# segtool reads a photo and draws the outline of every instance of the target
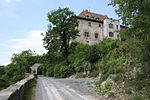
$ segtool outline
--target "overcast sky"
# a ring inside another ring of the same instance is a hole
[[[43,46],[42,38],[41,33],[46,31],[48,23],[47,18],[47,13],[52,10],[57,9],[60,7],[65,8],[63,7],[67,7],[71,10],[77,14],[86,9],[90,10],[90,12],[93,12],[105,15],[116,19],[118,18],[115,12],[113,7],[108,7],[107,4],[111,1],[109,0],[0,0],[0,65],[5,65],[9,63],[10,63],[10,59],[13,53],[20,53],[21,51],[31,49],[31,50],[35,50],[37,54],[41,54],[45,52],[47,52],[46,51]]]

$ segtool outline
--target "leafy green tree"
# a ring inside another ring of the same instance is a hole
[[[150,0],[111,0],[111,3],[108,5],[113,5],[111,6],[116,7],[116,12],[119,16],[120,17],[121,17],[123,24],[128,25],[131,27],[126,32],[126,34],[129,36],[148,39],[150,38],[150,35],[148,35],[150,31],[150,10],[149,12],[150,6]]]
[[[69,43],[71,39],[75,39],[78,34],[78,30],[75,28],[78,26],[78,22],[76,17],[74,13],[67,8],[59,8],[58,10],[50,12],[49,14],[48,12],[48,19],[50,23],[48,27],[48,31],[47,31],[43,40],[44,40],[44,47],[48,50],[50,51],[61,52],[67,63],[69,63],[68,61],[69,49],[70,45]]]
[[[149,61],[150,57],[150,25],[150,7],[150,0],[111,0],[111,3],[108,5],[113,5],[111,6],[116,7],[116,12],[121,18],[123,22],[123,24],[128,25],[131,27],[126,30],[128,31],[123,31],[125,32],[121,33],[121,37],[124,39],[126,38],[128,41],[131,37],[133,40],[131,41],[136,41],[138,43],[138,47],[141,49],[139,53],[139,58],[142,58],[143,61]]]
[[[41,56],[36,56],[34,51],[28,50],[24,50],[26,51],[23,51],[19,54],[13,54],[12,59],[11,57],[12,65],[13,63],[16,67],[17,66],[21,68],[22,66],[22,68],[25,67],[25,71],[23,72],[29,72],[30,67],[34,64],[38,62],[38,58]]]
[[[5,73],[4,69],[5,71],[5,66],[0,66],[0,78],[2,74],[3,75]]]
[[[88,51],[86,56],[86,60],[87,60],[92,63],[93,63],[99,60],[101,55],[101,53],[99,49],[97,47],[99,46],[95,45],[94,45],[90,46],[90,47]]]
[[[112,65],[114,64],[121,67],[115,68],[117,67],[114,67],[114,71],[120,74],[119,72],[124,72],[125,69],[122,69],[121,66],[123,64],[119,65],[118,65],[120,61],[119,60],[118,53],[120,57],[120,58],[124,58],[127,63],[129,62],[129,65],[125,63],[126,71],[127,72],[134,69],[131,68],[139,68],[142,70],[138,73],[136,73],[136,78],[132,80],[131,80],[126,77],[125,78],[125,84],[127,84],[134,88],[135,93],[139,93],[139,95],[138,99],[141,96],[146,95],[147,98],[150,98],[149,92],[149,88],[150,86],[148,80],[149,82],[150,77],[148,73],[150,72],[150,66],[149,68],[150,62],[150,17],[150,0],[111,0],[111,3],[108,5],[113,5],[111,6],[116,7],[116,12],[122,20],[123,24],[129,26],[129,28],[120,32],[121,40],[123,40],[119,46],[120,47],[115,49],[117,50],[113,50],[111,56],[114,55],[114,57],[116,60],[117,61],[113,60],[108,61],[106,65],[106,62],[105,61],[106,66],[109,65],[111,65],[111,69],[109,66],[109,71],[106,72],[108,72],[113,68]],[[128,75],[128,77],[133,77],[132,75]],[[109,76],[107,75],[105,74],[105,76]]]

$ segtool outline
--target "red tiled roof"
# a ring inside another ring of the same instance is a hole
[[[87,15],[99,17],[100,19],[100,21],[105,21],[103,20],[107,18],[107,16],[103,15],[90,12],[87,11],[89,10],[84,10],[86,11],[82,11],[78,16],[79,17],[86,18]],[[90,17],[89,19],[91,19]]]

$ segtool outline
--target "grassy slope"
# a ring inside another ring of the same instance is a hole
[[[37,80],[35,78],[34,81],[33,79],[29,85],[29,87],[25,92],[23,100],[36,100],[36,90]]]

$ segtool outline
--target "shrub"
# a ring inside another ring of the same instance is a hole
[[[60,70],[61,67],[58,63],[54,68],[54,77],[56,78],[60,78],[61,77]]]
[[[104,85],[107,90],[111,90],[112,83],[109,81],[107,81]]]
[[[145,96],[143,96],[139,94],[135,94],[133,97],[133,100],[147,100],[149,99]]]
[[[0,90],[5,88],[9,86],[8,82],[5,80],[0,78]]]
[[[71,66],[67,65],[63,64],[65,63],[59,63],[61,64],[57,64],[54,68],[54,77],[57,78],[65,78],[71,76],[73,74],[73,70]]]
[[[51,77],[55,76],[54,75],[54,69],[55,68],[51,67],[47,69],[46,76]]]
[[[75,60],[72,66],[73,66],[77,74],[78,73],[85,72],[88,73],[86,72],[91,70],[91,64],[87,61],[86,61],[83,59],[75,59]]]
[[[105,94],[110,92],[112,85],[113,84],[109,81],[108,81],[103,85],[105,86],[100,86],[99,89],[100,94]]]
[[[72,70],[71,66],[61,66],[60,70],[61,78],[65,78],[71,76],[73,74],[73,70]]]
[[[76,77],[74,78],[85,78],[87,76],[83,73],[77,73]]]
[[[125,93],[131,95],[132,93],[131,89],[127,89],[126,88]]]
[[[89,47],[89,49],[86,54],[86,60],[92,63],[94,63],[99,60],[101,56],[101,52],[98,48],[97,45],[93,45]]]
[[[99,71],[97,70],[92,70],[94,71],[90,72],[89,77],[97,77],[99,75]]]
[[[112,78],[113,81],[116,82],[120,79],[120,75],[119,74],[115,76]]]

